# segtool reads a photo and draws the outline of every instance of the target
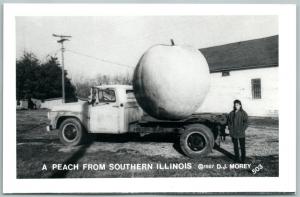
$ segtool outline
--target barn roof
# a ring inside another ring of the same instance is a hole
[[[206,58],[210,68],[210,72],[215,72],[235,70],[248,69],[258,68],[271,67],[278,66],[278,35],[274,36],[246,41],[211,47],[207,48],[199,49],[203,54]]]

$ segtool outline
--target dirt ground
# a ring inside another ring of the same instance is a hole
[[[67,147],[61,144],[58,138],[57,131],[47,132],[45,128],[48,122],[47,117],[47,110],[22,110],[17,112],[17,178],[82,178],[117,177],[229,177],[274,176],[278,176],[279,167],[278,166],[279,159],[278,154],[278,121],[270,118],[250,118],[250,124],[246,134],[246,142],[247,158],[246,163],[250,166],[233,166],[233,149],[231,140],[228,136],[225,141],[215,148],[209,156],[199,159],[191,159],[186,157],[182,154],[178,145],[178,137],[170,134],[151,134],[140,137],[133,135],[96,135],[91,143],[75,147]],[[135,165],[136,168],[125,169],[119,168],[122,164]],[[141,169],[136,166],[146,165],[147,167]],[[62,164],[75,164],[66,166]],[[67,170],[62,167],[69,167]],[[216,144],[219,144],[218,139]]]

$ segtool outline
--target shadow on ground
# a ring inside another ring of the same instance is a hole
[[[92,142],[90,142],[86,144],[81,146],[75,153],[65,161],[64,160],[63,164],[74,164],[78,163],[78,162],[85,154],[88,148],[91,146]],[[65,170],[61,171],[62,170],[55,170],[50,176],[50,178],[65,178],[70,171]]]

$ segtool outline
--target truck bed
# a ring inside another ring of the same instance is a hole
[[[196,123],[209,121],[210,122],[224,124],[228,123],[227,122],[227,115],[225,114],[204,113],[203,113],[196,113],[184,119],[176,120],[171,120],[157,119],[147,114],[144,114],[140,120],[137,122],[142,124],[151,123],[191,123],[195,122]]]
[[[226,114],[201,113],[196,113],[198,114],[193,114],[190,116],[184,119],[178,120],[167,120],[157,119],[153,117],[146,114],[143,115],[140,120],[133,122],[132,121],[129,125],[129,132],[148,133],[157,133],[174,132],[178,132],[183,129],[184,126],[189,124],[198,123],[208,125],[211,129],[215,129],[218,128],[215,126],[219,125],[224,128],[227,122],[227,118]]]

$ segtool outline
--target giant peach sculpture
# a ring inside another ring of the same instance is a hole
[[[186,118],[197,110],[202,104],[209,89],[210,83],[210,77],[208,64],[205,58],[199,50],[189,47],[173,45],[155,45],[145,52],[139,61],[134,71],[133,84],[134,91],[137,101],[146,113],[154,117],[159,119],[176,120]]]

